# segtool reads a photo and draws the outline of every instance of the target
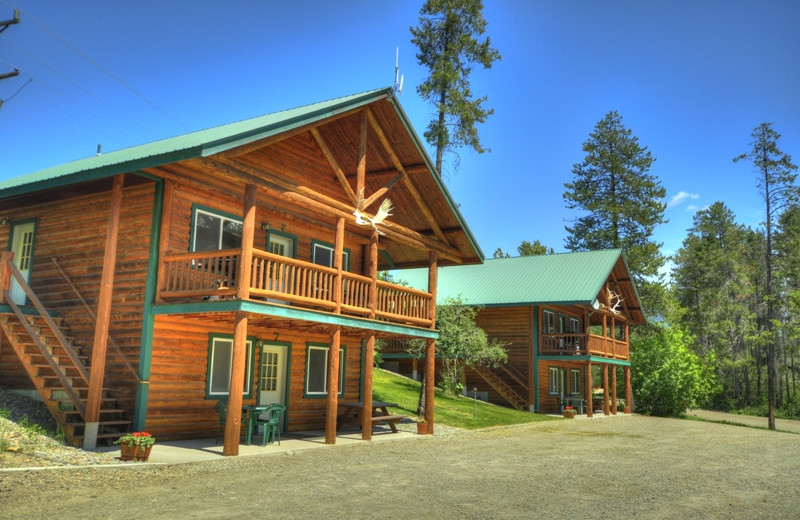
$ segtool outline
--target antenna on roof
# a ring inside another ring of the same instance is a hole
[[[399,95],[403,94],[402,93],[403,83],[404,77],[401,75],[399,75],[399,47],[397,47],[396,50],[395,75],[393,87],[393,91]]]

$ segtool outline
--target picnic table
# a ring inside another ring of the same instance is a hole
[[[397,433],[396,423],[405,418],[405,416],[396,414],[391,414],[388,410],[389,407],[398,407],[397,403],[374,401],[372,403],[372,421],[373,425],[383,422],[388,424],[393,433]],[[363,406],[363,402],[346,402],[344,403],[339,403],[339,407],[344,408],[344,412],[338,415],[337,422],[337,431],[340,430],[347,421],[352,418],[359,418],[361,410]]]

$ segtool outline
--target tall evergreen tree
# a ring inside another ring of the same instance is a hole
[[[663,201],[666,192],[656,177],[648,173],[655,159],[647,148],[639,145],[638,140],[622,123],[622,117],[615,111],[611,111],[598,123],[583,147],[586,156],[583,162],[573,166],[573,181],[565,184],[566,191],[563,195],[567,208],[581,211],[585,214],[573,220],[574,224],[565,228],[568,234],[565,244],[567,249],[574,251],[614,248],[623,249],[646,309],[651,313],[660,312],[663,286],[660,282],[659,270],[665,263],[660,251],[661,244],[651,240],[655,226],[664,222],[665,205]]]
[[[753,291],[752,274],[758,267],[749,262],[747,234],[754,232],[735,222],[734,214],[721,202],[717,202],[705,210],[699,211],[694,218],[694,224],[674,259],[673,279],[676,298],[685,310],[680,321],[694,337],[694,350],[708,361],[714,360],[718,378],[721,383],[720,393],[712,404],[716,408],[727,409],[750,404],[749,370],[750,366],[749,346],[756,327],[755,310],[751,304]]]
[[[773,321],[776,317],[772,278],[773,274],[772,263],[774,254],[773,239],[774,228],[782,212],[800,199],[800,190],[794,184],[798,167],[792,163],[791,156],[782,152],[777,143],[780,136],[772,127],[772,123],[762,123],[753,130],[750,151],[735,157],[734,162],[745,160],[751,161],[757,174],[757,185],[765,204],[764,232],[765,236],[765,299],[767,306],[767,330],[769,342],[767,346],[768,424],[769,429],[775,430],[775,415],[777,371],[776,360],[779,336],[774,334]]]
[[[484,122],[494,111],[483,106],[489,96],[483,96],[475,99],[471,90],[469,77],[474,65],[478,64],[490,69],[494,61],[502,59],[500,53],[491,47],[491,38],[479,39],[485,32],[487,23],[483,16],[483,4],[481,0],[427,0],[420,11],[419,26],[410,28],[413,37],[411,41],[420,49],[416,56],[420,64],[428,68],[430,74],[416,90],[424,100],[435,105],[437,117],[429,123],[424,135],[428,143],[436,149],[436,168],[441,176],[444,153],[467,145],[479,153],[486,151],[481,144],[476,125]]]

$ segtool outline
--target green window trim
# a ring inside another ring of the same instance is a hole
[[[326,398],[328,394],[327,390],[328,382],[327,378],[328,374],[328,363],[330,348],[330,344],[307,342],[306,347],[305,374],[304,389],[304,397],[309,398]],[[339,355],[339,367],[338,396],[343,396],[344,392],[344,387],[346,355],[346,346],[341,344]],[[312,379],[312,370],[316,371],[321,370],[323,374],[321,378],[316,375]],[[324,351],[324,358],[321,359],[317,356]],[[310,383],[315,386],[314,390],[309,390]],[[314,353],[314,365],[312,368],[312,352]]]
[[[228,398],[229,392],[233,345],[233,335],[225,334],[210,334],[208,346],[206,390],[206,399]],[[252,398],[254,393],[253,370],[255,354],[256,337],[246,337],[246,352],[244,385],[242,394],[243,398]],[[229,351],[226,355],[223,344],[230,343]],[[227,378],[220,372],[216,371],[222,369],[226,369]],[[223,355],[229,359],[220,359],[218,355]],[[221,389],[227,387],[225,391]]]

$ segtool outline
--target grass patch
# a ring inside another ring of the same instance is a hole
[[[554,420],[554,418],[490,404],[460,396],[450,396],[437,389],[435,395],[435,416],[437,424],[465,429],[479,429],[493,426],[508,425]],[[373,396],[375,400],[398,403],[397,412],[405,415],[415,417],[421,387],[420,383],[381,369],[374,369]]]

